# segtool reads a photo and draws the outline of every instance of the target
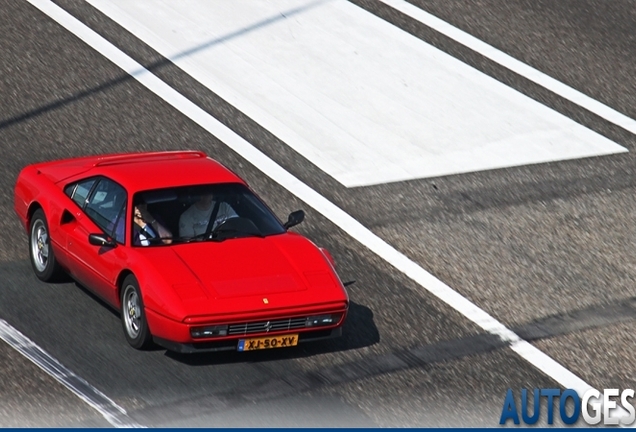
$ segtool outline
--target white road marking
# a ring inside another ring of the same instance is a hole
[[[636,135],[636,120],[629,117],[536,69],[522,62],[467,33],[404,0],[379,0],[384,3],[467,47],[493,61],[581,107]]]
[[[582,379],[531,344],[521,338],[511,330],[469,300],[458,293],[379,237],[347,213],[295,177],[255,147],[189,100],[98,34],[49,0],[26,0],[129,74],[141,84],[220,140],[262,172],[334,223],[363,245],[413,280],[427,292],[435,296],[484,330],[509,342],[511,347],[518,355],[565,388],[575,389],[580,395],[592,387]]]
[[[129,428],[142,426],[133,420],[127,415],[126,411],[97,389],[65,367],[49,354],[5,321],[0,319],[0,338],[51,376],[96,410],[113,426]]]
[[[91,4],[244,113],[345,186],[350,187],[626,152],[623,147],[345,0],[291,0],[214,2],[197,0],[86,0]]]

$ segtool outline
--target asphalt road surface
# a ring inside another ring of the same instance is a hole
[[[137,424],[152,426],[497,426],[507,389],[560,387],[558,383],[358,242],[217,139],[24,0],[10,0],[0,5],[0,166],[0,317],[122,408]],[[631,219],[636,204],[635,135],[507,69],[377,0],[351,0],[358,6],[628,149],[626,153],[360,187],[347,188],[83,0],[59,0],[55,3],[87,25],[405,255],[597,389],[636,387],[633,347],[635,342],[636,229]],[[13,186],[20,168],[32,162],[97,153],[191,148],[203,150],[243,176],[281,218],[302,207],[308,215],[297,230],[333,252],[342,280],[357,280],[349,289],[352,306],[342,338],[286,350],[180,356],[159,349],[141,353],[127,346],[117,314],[75,283],[43,284],[31,273],[26,238],[13,211]],[[415,5],[554,78],[628,116],[636,119],[635,1],[567,0],[551,1],[490,0],[461,2],[411,0]],[[0,426],[111,426],[103,416],[8,345],[0,342]]]

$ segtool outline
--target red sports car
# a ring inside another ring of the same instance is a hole
[[[133,348],[144,349],[155,343],[175,352],[234,350],[244,351],[294,346],[301,342],[339,336],[350,303],[344,287],[336,273],[331,255],[304,237],[287,229],[303,220],[303,211],[293,212],[283,224],[236,174],[199,151],[177,151],[94,156],[41,163],[28,166],[21,171],[15,189],[15,210],[28,234],[30,256],[34,273],[45,282],[66,273],[120,311],[125,337]]]

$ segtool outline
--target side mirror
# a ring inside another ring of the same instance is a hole
[[[288,217],[288,219],[286,223],[285,221],[284,227],[287,229],[296,225],[300,224],[304,219],[305,214],[303,210],[299,210],[292,212]]]
[[[88,239],[89,244],[97,246],[112,247],[116,247],[117,243],[109,236],[105,234],[89,234]]]

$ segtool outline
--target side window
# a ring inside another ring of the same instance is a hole
[[[107,234],[114,238],[118,243],[124,243],[125,235],[125,219],[127,195],[125,190],[116,183],[106,178],[102,178],[93,189],[88,199],[85,211],[88,216]],[[78,194],[76,190],[74,195]]]
[[[80,208],[84,207],[87,197],[92,187],[97,180],[98,179],[93,178],[76,183],[74,183],[66,187],[65,190],[66,195],[70,197]]]

